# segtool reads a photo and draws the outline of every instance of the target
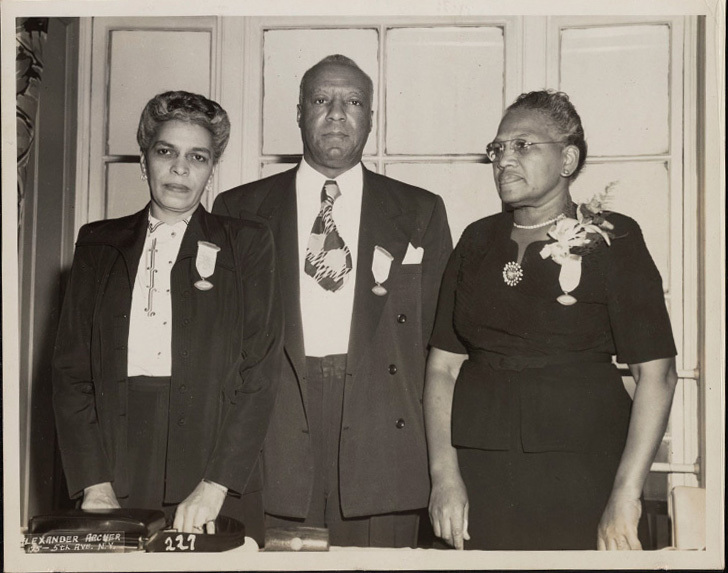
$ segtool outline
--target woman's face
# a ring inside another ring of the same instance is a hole
[[[142,169],[146,169],[151,195],[151,214],[158,219],[171,224],[180,221],[193,213],[200,203],[202,194],[213,173],[213,148],[212,136],[208,130],[199,125],[179,120],[172,120],[162,123],[144,157]]]
[[[518,151],[511,149],[511,140],[518,139],[533,143],[542,142],[559,142],[562,138],[561,134],[542,113],[533,110],[517,109],[508,112],[502,119],[494,142],[504,142],[504,151],[501,158],[493,163],[493,172],[496,186],[500,197],[503,202],[514,207],[538,207],[546,204],[560,195],[568,192],[568,178],[561,175],[565,165],[569,161],[563,145],[559,143],[532,145]]]

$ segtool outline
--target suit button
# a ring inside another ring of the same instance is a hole
[[[180,352],[180,354],[181,356],[186,358],[188,355],[188,351],[184,350]]]
[[[397,317],[397,322],[400,323],[405,323],[407,320],[407,318],[405,314],[398,314]]]
[[[185,417],[180,417],[178,420],[177,424],[180,426],[184,426],[186,424],[186,420]]]
[[[394,364],[390,364],[388,368],[389,373],[392,375],[396,374],[397,370],[397,366]]]
[[[187,389],[185,385],[181,385],[179,388],[179,391],[182,393],[186,392]]]
[[[397,429],[401,429],[405,427],[405,420],[401,418],[397,420],[395,425]]]
[[[185,325],[189,325],[191,321],[189,318],[185,318],[183,321],[184,326]]]

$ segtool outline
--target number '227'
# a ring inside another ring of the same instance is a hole
[[[164,541],[165,547],[165,551],[195,551],[195,546],[196,534],[179,534],[174,537],[174,542],[172,537],[166,537]],[[185,543],[185,537],[188,544],[187,546]]]

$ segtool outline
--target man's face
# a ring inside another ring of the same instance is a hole
[[[296,118],[302,134],[305,160],[315,169],[330,178],[334,178],[357,164],[361,159],[363,150],[372,126],[372,104],[367,80],[362,72],[354,68],[337,64],[326,64],[315,70],[304,87]]]

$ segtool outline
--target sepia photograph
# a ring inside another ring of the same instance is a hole
[[[448,0],[338,3],[329,0],[174,3],[109,0],[2,0],[2,333],[3,557],[6,571],[505,570],[724,569],[725,563],[725,0],[628,2]]]

